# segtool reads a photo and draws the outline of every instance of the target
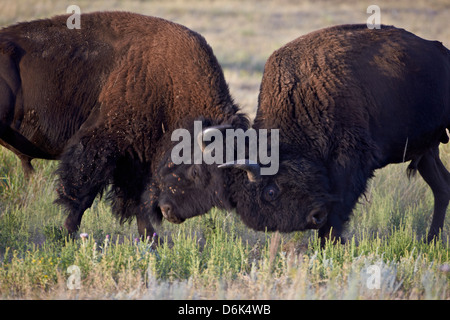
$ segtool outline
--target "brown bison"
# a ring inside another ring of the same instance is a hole
[[[204,125],[228,124],[245,129],[249,124],[245,115],[238,113],[239,109],[231,97],[220,66],[211,49],[203,37],[183,26],[158,18],[123,12],[81,14],[81,29],[68,29],[66,25],[68,15],[19,24],[3,29],[0,34],[0,85],[1,139],[26,160],[33,157],[61,159],[57,172],[59,176],[57,201],[69,211],[65,226],[71,234],[79,228],[84,211],[91,206],[96,196],[109,186],[114,213],[123,221],[136,217],[140,235],[154,233],[150,217],[162,217],[161,211],[157,205],[158,189],[151,186],[151,176],[160,159],[171,146],[171,131],[182,126],[191,130],[193,120],[201,120]],[[146,187],[151,188],[151,199],[141,197]]]
[[[280,167],[276,175],[258,176],[258,164],[245,165],[230,163],[219,167],[212,165],[183,165],[162,169],[160,179],[160,200],[171,206],[172,215],[180,221],[205,212],[213,205],[228,209],[233,208],[248,226],[258,230],[276,230],[287,232],[312,228],[319,229],[319,236],[339,236],[359,197],[364,193],[368,179],[372,177],[374,171],[389,164],[411,161],[408,170],[410,174],[417,170],[434,191],[435,208],[428,239],[436,237],[443,226],[446,209],[450,198],[450,175],[439,158],[439,144],[449,142],[446,129],[450,128],[450,52],[440,42],[424,40],[405,30],[387,26],[372,30],[363,25],[343,25],[320,30],[298,38],[273,53],[266,63],[259,96],[259,104],[253,128],[280,129]],[[223,168],[226,173],[222,182],[216,184],[216,188],[203,188],[202,198],[192,197],[201,186],[188,176],[194,169],[207,184],[210,177],[220,176]],[[174,189],[189,190],[183,194],[167,192]],[[253,176],[251,182],[243,169]],[[173,175],[182,178],[173,180]]]

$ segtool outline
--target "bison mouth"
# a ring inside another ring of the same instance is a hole
[[[164,218],[170,222],[175,224],[179,224],[185,221],[185,219],[177,217],[175,214],[175,210],[173,205],[167,202],[167,203],[160,204],[159,207]]]

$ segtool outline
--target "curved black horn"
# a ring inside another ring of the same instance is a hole
[[[240,159],[242,160],[230,161],[218,166],[220,168],[230,168],[232,167],[240,169],[246,171],[247,173],[248,178],[250,182],[255,182],[259,180],[260,180],[261,176],[260,175],[260,165],[256,162],[246,159]]]
[[[203,141],[203,135],[207,134],[211,131],[214,130],[218,130],[222,131],[227,129],[231,129],[233,128],[231,125],[227,124],[225,125],[223,125],[211,126],[204,129],[197,135],[197,142],[200,147],[202,152],[205,150],[206,146],[205,141]]]

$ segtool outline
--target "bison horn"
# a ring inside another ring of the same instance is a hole
[[[260,180],[261,176],[260,175],[260,165],[256,162],[246,159],[242,159],[240,160],[227,162],[223,164],[218,166],[220,168],[237,168],[246,171],[247,173],[248,178],[250,182],[255,182],[259,180]]]
[[[203,153],[204,149],[205,151],[206,145],[205,141],[203,141],[203,136],[207,134],[213,130],[218,130],[222,131],[224,130],[233,128],[231,125],[227,124],[225,125],[220,125],[208,127],[202,130],[197,136],[197,142]]]

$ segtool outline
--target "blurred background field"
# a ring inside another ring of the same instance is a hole
[[[74,4],[78,5],[83,13],[100,10],[123,10],[161,17],[184,25],[202,34],[211,45],[224,70],[234,96],[246,112],[254,113],[257,102],[257,95],[265,61],[273,51],[299,36],[324,27],[340,24],[353,23],[365,23],[370,15],[366,12],[369,5],[376,4],[381,8],[381,23],[404,28],[426,39],[439,40],[450,48],[450,30],[449,26],[450,4],[449,0],[420,0],[412,2],[407,0],[352,1],[340,0],[282,0],[278,1],[258,0],[169,0],[163,1],[141,0],[72,0],[68,1],[44,0],[1,0],[0,5],[0,26],[31,19],[42,18],[65,13],[68,6]]]
[[[88,239],[67,242],[61,229],[65,216],[61,209],[52,203],[55,198],[54,174],[58,162],[34,160],[36,173],[30,181],[25,180],[18,159],[3,147],[0,152],[0,298],[127,299],[204,299],[209,298],[246,299],[449,299],[449,253],[450,219],[448,214],[440,243],[428,245],[422,242],[430,225],[433,203],[431,191],[419,176],[408,180],[405,173],[407,164],[392,165],[376,172],[376,177],[370,182],[365,197],[361,198],[346,231],[347,245],[328,245],[321,250],[314,231],[285,234],[255,232],[245,227],[233,213],[214,210],[204,216],[192,219],[179,226],[165,223],[157,230],[164,242],[156,250],[148,243],[135,241],[137,234],[135,222],[121,226],[111,215],[108,203],[99,198],[85,214],[80,231],[90,234]],[[161,17],[180,23],[202,34],[212,47],[222,66],[233,97],[250,117],[254,116],[265,61],[274,50],[303,34],[328,26],[347,23],[366,23],[368,5],[377,4],[381,10],[381,23],[404,28],[424,38],[441,41],[446,47],[450,48],[450,0],[426,1],[346,1],[342,0],[296,1],[240,1],[236,0],[196,1],[79,0],[75,1],[25,0],[1,0],[0,5],[0,26],[66,13],[68,5],[76,4],[85,12],[101,10],[123,10]],[[74,291],[67,288],[67,268],[71,265],[81,266],[82,288]],[[380,289],[368,289],[366,282],[370,265],[378,266],[382,276]],[[450,168],[450,147],[441,147],[442,161]]]

